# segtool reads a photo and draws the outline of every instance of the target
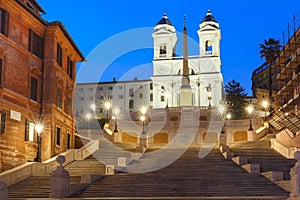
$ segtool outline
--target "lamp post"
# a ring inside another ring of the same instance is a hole
[[[199,79],[197,83],[198,89],[198,105],[200,108],[200,81]]]
[[[85,116],[88,121],[88,129],[90,129],[90,119],[92,118],[92,114],[91,113],[87,113]]]
[[[40,124],[36,124],[35,129],[37,133],[37,140],[38,146],[37,155],[35,159],[37,162],[41,162],[41,148],[42,136],[41,132],[42,134],[43,126]]]
[[[269,107],[269,102],[265,100],[262,102],[262,105],[264,109],[265,113],[265,117],[266,117],[267,111],[268,105]]]
[[[117,116],[119,115],[120,111],[121,110],[117,107],[113,109],[113,111],[115,118],[115,123],[114,132],[118,132],[117,125]]]
[[[250,122],[249,131],[253,131],[252,123],[251,116],[252,113],[254,109],[252,105],[248,105],[246,108],[247,111],[249,115]]]
[[[220,114],[223,125],[222,127],[221,134],[225,133],[224,129],[225,123],[224,117],[226,112],[226,110],[225,105],[221,104],[220,103],[218,110],[219,108],[219,114]]]
[[[168,108],[168,104],[169,94],[168,91],[165,96],[166,96],[166,108]]]
[[[145,133],[145,123],[146,117],[145,116],[147,112],[147,107],[146,106],[142,106],[140,110],[141,114],[142,114],[140,118],[140,119],[142,122],[143,127],[142,134],[143,136]]]
[[[145,135],[145,128],[144,130],[145,122],[144,124],[145,120],[145,116],[143,114],[140,118],[140,119],[142,122],[142,135]]]
[[[106,118],[109,119],[108,114],[111,107],[111,103],[108,101],[107,100],[104,104],[105,110],[106,108],[107,116]]]

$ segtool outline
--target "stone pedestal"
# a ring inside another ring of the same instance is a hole
[[[190,86],[191,85],[182,85],[180,89],[180,106],[192,106],[192,90]]]
[[[290,196],[293,197],[299,197],[300,195],[300,163],[300,152],[298,151],[296,152],[295,152],[294,156],[297,161],[294,167],[290,169],[291,185],[291,189]]]
[[[226,137],[225,133],[221,133],[219,136],[219,147],[224,146],[226,146]]]
[[[0,182],[0,199],[3,200],[8,200],[8,192],[6,184],[4,182]]]
[[[256,131],[253,130],[249,131],[248,129],[247,134],[247,140],[250,141],[255,141],[256,139]]]
[[[148,148],[148,137],[145,135],[141,135],[139,139],[139,146],[141,146],[147,148]]]
[[[115,132],[113,133],[114,137],[114,142],[122,142],[122,133],[118,132]]]
[[[51,174],[51,189],[50,198],[59,198],[68,197],[70,194],[70,177],[69,172],[65,170],[65,169],[62,165],[65,161],[65,157],[61,155],[57,157],[56,161],[58,162],[60,166],[58,166],[56,170]]]

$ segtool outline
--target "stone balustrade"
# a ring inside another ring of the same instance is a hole
[[[33,176],[43,176],[48,175],[55,170],[55,169],[57,165],[56,160],[59,155],[52,158],[41,163],[32,162],[28,162],[22,165],[7,171],[0,174],[0,182],[4,182],[7,186],[10,186],[20,181],[30,177]],[[75,160],[82,160],[89,156],[94,152],[99,149],[99,141],[97,140],[92,140],[84,146],[79,149],[71,149],[61,154],[59,154],[64,156],[66,160],[66,163],[69,163]]]

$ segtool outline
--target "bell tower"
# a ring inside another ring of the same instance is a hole
[[[200,42],[199,44],[200,46],[200,56],[203,57],[214,56],[220,57],[220,45],[221,35],[219,27],[219,25],[216,20],[212,15],[211,11],[209,9],[206,15],[203,19],[200,25],[200,29],[198,30],[198,34]]]
[[[201,28],[197,31],[199,38],[200,57],[199,59],[201,67],[201,74],[200,72],[201,77],[202,85],[200,93],[201,93],[201,105],[208,106],[218,106],[223,99],[223,77],[221,71],[220,47],[221,33],[218,22],[212,14],[210,10],[208,10],[206,16],[202,20],[199,26]]]
[[[165,12],[161,20],[157,23],[155,27],[155,31],[152,35],[154,40],[154,60],[161,59],[170,59],[175,55],[175,51],[177,40],[176,31],[170,20],[168,18],[166,13]]]

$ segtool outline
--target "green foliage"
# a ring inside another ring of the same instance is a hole
[[[263,44],[259,44],[260,48],[260,57],[265,59],[267,64],[268,64],[269,70],[269,81],[268,79],[269,85],[269,97],[271,100],[272,102],[272,70],[273,72],[272,66],[274,63],[277,57],[280,53],[281,46],[279,41],[272,38],[267,39],[269,40],[264,40],[264,42]]]
[[[236,82],[234,79],[230,81],[225,85],[225,90],[227,107],[228,111],[232,114],[233,119],[239,119],[244,117],[245,104],[244,100],[247,94],[245,91],[245,88],[241,86],[239,82]]]

